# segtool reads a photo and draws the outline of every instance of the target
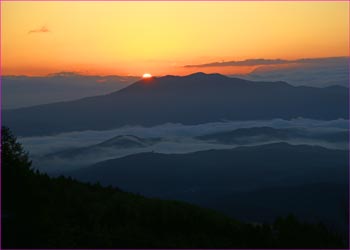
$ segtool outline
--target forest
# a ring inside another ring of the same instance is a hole
[[[51,177],[33,168],[27,152],[8,128],[2,127],[1,140],[2,222],[2,248],[347,248],[347,240],[321,223],[311,224],[300,221],[293,215],[278,218],[271,224],[241,222],[213,210],[203,208],[183,202],[150,198],[127,192],[111,186],[103,186],[98,183],[83,183],[68,177]]]

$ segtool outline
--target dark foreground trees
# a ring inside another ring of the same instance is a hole
[[[85,184],[65,177],[53,178],[34,171],[30,168],[31,164],[22,147],[8,129],[2,128],[2,248],[346,248],[345,241],[322,225],[315,225],[300,223],[293,216],[278,219],[274,225],[262,225],[256,226],[239,222],[214,211],[181,202],[146,198],[138,195],[127,193],[111,187],[102,187],[97,184]]]

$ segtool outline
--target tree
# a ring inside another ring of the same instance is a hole
[[[7,127],[2,127],[1,132],[1,174],[2,196],[2,205],[3,211],[13,211],[13,209],[19,206],[20,201],[15,198],[18,194],[22,193],[26,187],[27,177],[33,175],[33,172],[31,168],[31,161],[29,160],[28,153],[24,151],[24,150],[21,144],[17,142],[17,139],[11,132]]]
[[[28,153],[24,151],[24,150],[21,144],[17,142],[17,139],[11,132],[7,127],[2,126],[1,135],[1,152],[2,160],[1,164],[3,173],[5,171],[14,170],[26,172],[31,172],[31,161],[29,160]]]

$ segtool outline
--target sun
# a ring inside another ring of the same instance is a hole
[[[144,73],[142,77],[142,78],[147,79],[152,78],[152,75],[149,73]]]

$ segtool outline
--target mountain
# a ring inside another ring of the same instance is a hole
[[[213,150],[184,154],[173,154],[143,153],[105,161],[74,171],[64,173],[82,181],[94,182],[98,181],[103,185],[117,186],[128,191],[142,194],[151,197],[180,200],[217,210],[244,221],[271,222],[278,216],[285,216],[292,213],[305,220],[311,222],[322,221],[342,232],[347,229],[346,218],[346,213],[348,201],[348,152],[344,150],[332,150],[316,146],[309,146],[303,145],[293,146],[286,143],[274,143],[257,146],[241,147],[225,150]]]
[[[91,96],[101,95],[113,92],[123,88],[135,82],[138,78],[129,76],[101,76],[83,75],[71,72],[62,72],[38,77],[25,76],[3,76],[2,79],[2,109],[13,109],[64,101],[69,101]]]
[[[159,138],[142,138],[132,135],[119,135],[107,140],[100,143],[85,147],[78,148],[68,149],[62,151],[51,153],[45,156],[45,158],[59,157],[62,158],[87,157],[89,155],[95,155],[102,154],[106,151],[104,150],[115,149],[142,148],[147,147],[153,145],[162,140]]]
[[[203,190],[220,193],[235,190],[245,190],[273,186],[299,185],[304,183],[323,182],[348,183],[348,153],[344,150],[331,150],[316,146],[309,146],[303,145],[293,146],[286,143],[274,143],[264,145],[221,150],[211,150],[185,154],[174,154],[142,153],[105,161],[96,164],[88,167],[65,173],[81,180],[93,182],[97,181],[105,185],[117,185],[125,190],[140,193],[151,196],[164,197],[174,199],[178,198],[189,192],[202,192]]]
[[[167,123],[197,124],[225,120],[260,120],[277,118],[288,119],[301,117],[324,120],[343,118],[348,118],[348,93],[347,88],[339,87],[318,88],[306,87],[294,87],[284,82],[256,82],[227,77],[217,74],[197,73],[183,77],[175,76],[167,76],[141,80],[125,88],[107,95],[86,98],[74,101],[57,103],[13,110],[3,111],[3,121],[5,125],[10,127],[17,134],[23,136],[53,134],[63,132],[89,130],[105,130],[127,125],[137,125],[150,126]]]
[[[305,129],[297,128],[283,128],[261,127],[253,127],[249,128],[241,128],[229,131],[220,132],[202,135],[195,138],[202,140],[209,141],[214,141],[219,143],[245,145],[245,144],[256,143],[274,140],[279,140],[300,139],[304,140],[307,139],[320,140],[328,142],[347,142],[349,134],[348,131],[327,131],[315,132],[311,133]]]

